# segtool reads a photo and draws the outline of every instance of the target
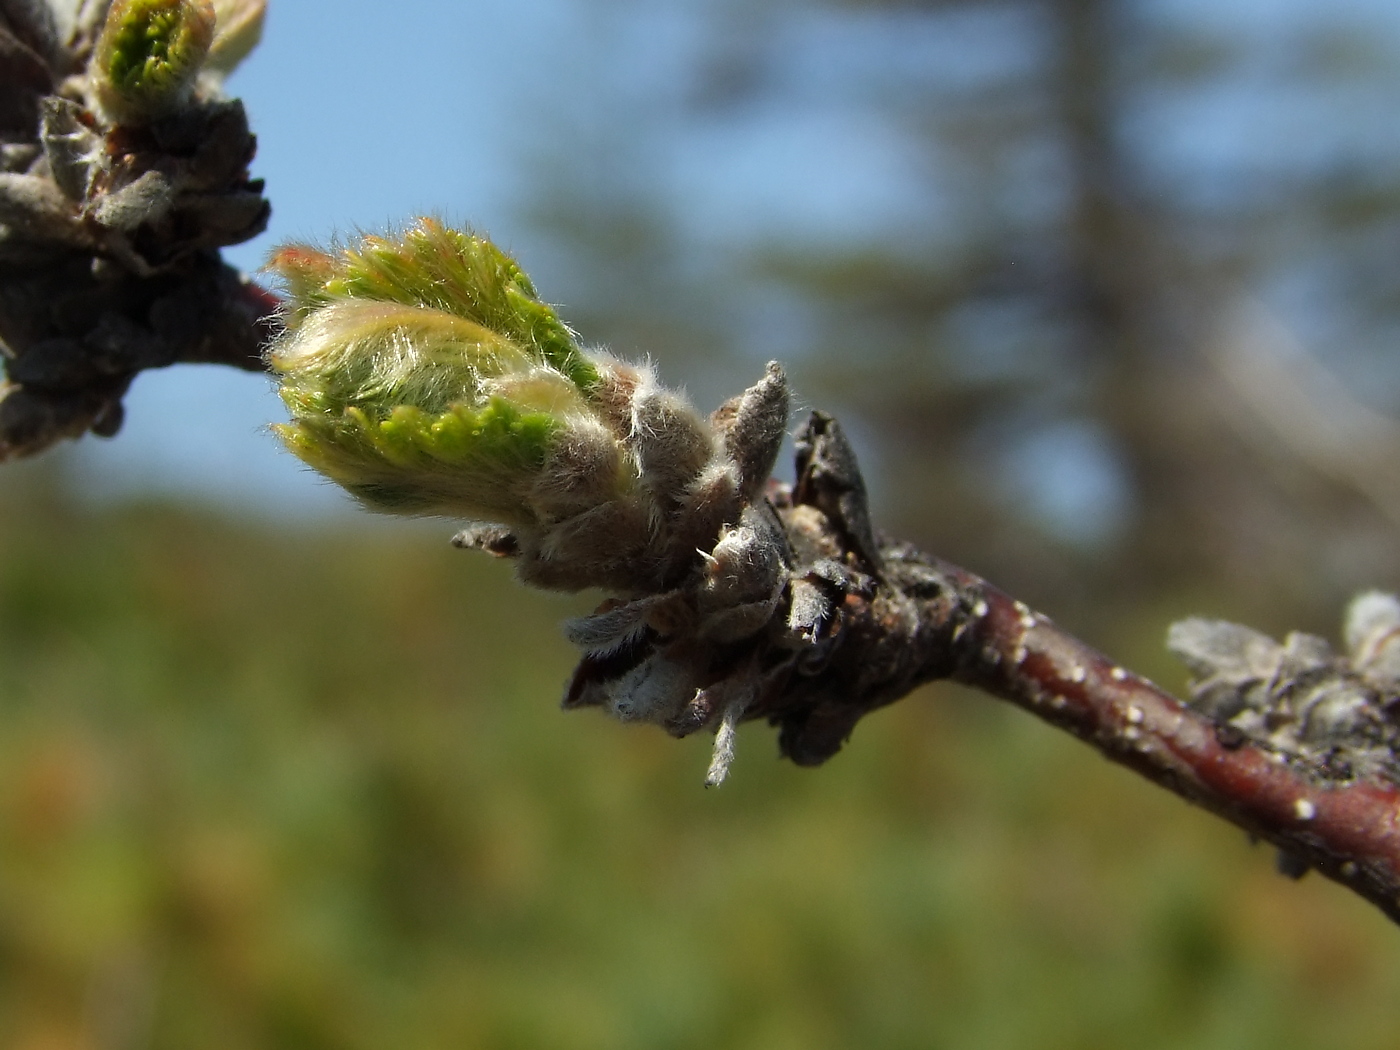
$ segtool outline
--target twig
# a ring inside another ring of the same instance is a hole
[[[860,551],[870,539],[854,457],[834,421],[817,412],[799,435],[799,473],[795,488],[770,488],[770,495],[796,552],[834,554],[866,581],[841,595],[838,614],[825,636],[823,657],[804,666],[772,653],[768,660],[781,671],[744,717],[765,718],[779,726],[781,751],[801,765],[818,765],[837,751],[861,716],[903,696],[917,685],[939,679],[953,679],[1005,699],[1088,743],[1102,754],[1232,823],[1359,894],[1400,923],[1400,791],[1387,781],[1339,778],[1323,769],[1308,769],[1200,713],[1086,645],[1043,616],[971,573],[881,536],[870,556]]]
[[[1103,754],[1280,848],[1294,872],[1313,868],[1354,890],[1400,922],[1400,802],[1393,637],[1400,634],[1400,602],[1368,600],[1353,625],[1355,666],[1333,658],[1322,641],[1294,635],[1283,648],[1247,630],[1198,622],[1174,633],[1204,680],[1194,709],[1134,675],[979,577],[874,532],[857,458],[834,419],[814,412],[798,433],[795,483],[766,485],[788,420],[789,393],[780,365],[705,419],[643,369],[581,346],[509,256],[479,237],[424,220],[393,237],[367,239],[365,252],[286,246],[277,260],[291,293],[286,329],[270,355],[294,422],[279,429],[290,448],[374,508],[478,519],[455,542],[515,560],[522,581],[555,590],[601,587],[611,595],[596,611],[565,628],[585,653],[566,691],[565,706],[599,706],[621,720],[653,722],[677,736],[712,729],[717,745],[705,782],[718,785],[731,768],[737,721],[763,717],[778,726],[781,752],[801,765],[818,765],[837,752],[861,717],[931,680],[950,678],[1000,696],[1086,741]],[[1384,689],[1367,675],[1386,666]]]

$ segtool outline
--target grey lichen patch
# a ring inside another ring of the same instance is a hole
[[[1192,670],[1191,704],[1224,727],[1267,749],[1280,760],[1295,763],[1315,777],[1333,782],[1372,777],[1400,782],[1400,675],[1400,603],[1391,595],[1370,593],[1359,596],[1349,608],[1343,633],[1347,650],[1340,655],[1322,638],[1297,632],[1289,634],[1281,644],[1252,628],[1221,621],[1190,619],[1172,625],[1167,646]],[[1312,819],[1303,815],[1301,799],[1298,819]]]

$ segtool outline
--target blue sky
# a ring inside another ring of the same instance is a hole
[[[726,127],[667,125],[680,101],[676,67],[694,46],[703,4],[681,2],[649,6],[565,0],[523,0],[507,5],[425,2],[390,4],[343,0],[332,7],[313,0],[271,0],[263,42],[227,84],[245,102],[260,145],[253,172],[266,179],[274,213],[267,233],[226,253],[232,263],[250,271],[260,266],[270,246],[287,238],[323,239],[360,228],[375,229],[427,211],[475,226],[512,250],[531,236],[520,208],[556,129],[574,135],[580,126],[629,142],[628,120],[646,121],[656,153],[640,159],[662,196],[684,200],[687,233],[711,244],[756,233],[806,232],[836,238],[900,227],[903,194],[918,192],[917,180],[898,153],[896,136],[844,106],[799,99],[799,112],[761,113]],[[265,425],[283,415],[266,379],[212,367],[185,366],[139,376],[127,400],[127,424],[115,441],[85,438],[68,458],[85,491],[114,498],[139,490],[168,491],[276,514],[301,515],[349,508],[342,496],[280,451]]]
[[[671,209],[698,253],[767,236],[845,242],[928,235],[908,218],[953,225],[959,215],[929,207],[930,164],[851,84],[873,93],[912,74],[951,83],[1037,60],[1028,27],[979,16],[924,23],[848,9],[790,11],[778,3],[728,5],[692,0],[524,0],[498,5],[422,0],[388,4],[359,0],[271,0],[263,42],[228,84],[244,100],[260,144],[253,171],[266,179],[274,210],[268,233],[227,253],[236,266],[255,270],[274,242],[374,229],[426,211],[471,224],[521,254],[545,293],[574,284],[558,257],[530,251],[542,243],[524,215],[549,166],[570,163],[561,140],[634,151],[639,183]],[[1395,55],[1400,19],[1392,0],[1338,0],[1323,11],[1300,0],[1141,0],[1138,16],[1154,25],[1212,29],[1248,43],[1250,59],[1230,82],[1142,98],[1131,134],[1158,177],[1191,181],[1202,193],[1246,193],[1251,170],[1329,164],[1339,157],[1399,153],[1393,118],[1400,85],[1368,80],[1321,89],[1289,71],[1317,18],[1354,27],[1383,54]],[[283,516],[350,510],[343,497],[280,451],[265,425],[283,415],[267,379],[212,367],[182,367],[142,375],[129,396],[126,428],[114,442],[85,438],[66,458],[86,490],[112,497],[154,488]],[[785,78],[776,103],[706,118],[686,109],[687,70],[718,23],[744,53],[744,34],[781,56],[772,75]],[[1007,479],[1055,477],[1054,494],[1083,490],[1059,516],[1082,521],[1085,506],[1105,506],[1112,482],[1084,435],[1070,427],[1006,468]],[[1346,343],[1319,312],[1281,288],[1270,303],[1313,347]],[[789,356],[803,329],[795,312],[764,349]]]

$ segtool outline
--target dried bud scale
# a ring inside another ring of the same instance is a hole
[[[139,371],[182,361],[215,361],[251,369],[261,368],[260,345],[271,332],[273,300],[220,261],[218,250],[260,233],[270,212],[259,181],[248,176],[255,143],[240,103],[222,98],[219,80],[255,42],[263,11],[263,0],[95,0],[82,6],[65,37],[43,0],[5,4],[3,30],[23,45],[30,94],[1,92],[12,112],[0,112],[0,350],[8,380],[0,385],[0,459],[37,452],[63,437],[114,433],[121,417],[120,398]]]

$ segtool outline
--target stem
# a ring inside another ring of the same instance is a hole
[[[870,544],[863,492],[850,450],[833,419],[816,412],[798,437],[798,481],[792,489],[777,487],[770,494],[800,562],[804,551],[835,553],[869,582],[845,587],[820,660],[790,668],[747,714],[779,724],[781,751],[801,765],[818,765],[837,751],[860,717],[929,681],[949,678],[1000,697],[1081,739],[1107,757],[1274,845],[1292,859],[1353,890],[1400,923],[1400,791],[1388,781],[1344,778],[1251,741],[1132,673],[976,575],[882,536]]]
[[[276,333],[280,324],[278,313],[281,302],[280,296],[250,280],[226,265],[221,265],[216,271],[182,289],[181,309],[199,317],[200,323],[180,345],[176,360],[183,363],[210,363],[227,365],[248,371],[265,371],[264,349]]]
[[[122,425],[121,401],[134,377],[144,370],[179,363],[213,363],[253,372],[265,370],[262,351],[277,329],[279,297],[252,282],[210,252],[192,259],[180,272],[147,278],[129,275],[103,282],[92,276],[90,263],[79,255],[62,267],[10,279],[10,297],[0,307],[0,340],[12,355],[4,367],[10,382],[0,384],[0,461],[43,451],[61,438],[75,438],[90,430],[109,437]],[[65,302],[68,312],[95,319],[90,331],[78,339],[55,333],[53,302]]]

